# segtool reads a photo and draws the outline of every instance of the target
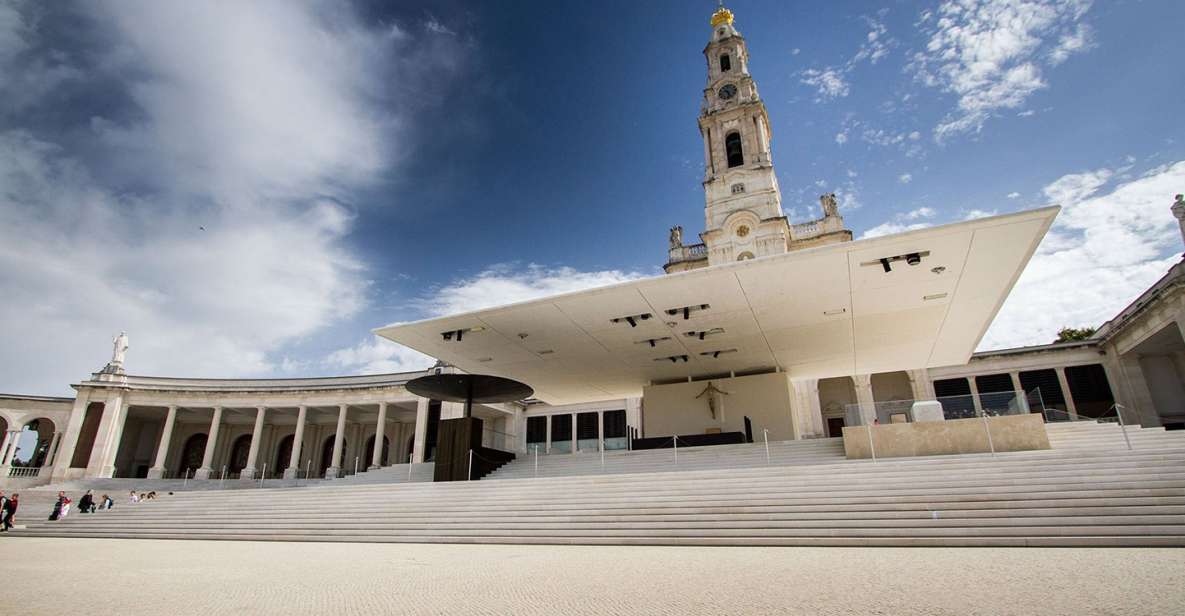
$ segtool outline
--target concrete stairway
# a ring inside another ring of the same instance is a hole
[[[432,482],[434,473],[434,463],[429,463],[401,464],[396,464],[362,472],[332,481],[336,485],[397,484],[401,483]]]
[[[920,546],[1185,546],[1185,433],[1166,433],[1128,450],[1122,445],[1073,444],[1046,451],[866,461],[815,458],[803,463],[736,467],[622,472],[466,482],[359,485],[338,481],[298,490],[272,489],[186,493],[90,515],[73,515],[63,522],[26,521],[30,526],[9,536],[103,537],[313,541],[586,544]],[[1108,427],[1074,426],[1057,435],[1061,443],[1108,435]],[[713,447],[717,465],[724,465],[730,448],[743,460],[751,446]],[[673,451],[635,452],[641,462]],[[586,460],[599,468],[599,455]]]

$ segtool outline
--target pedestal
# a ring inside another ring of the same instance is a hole
[[[331,467],[326,470],[324,477],[326,479],[337,479],[340,473],[340,469],[335,467]]]
[[[147,479],[162,479],[164,474],[165,469],[161,468],[157,468],[153,467],[148,470],[147,475]]]
[[[299,469],[293,468],[286,468],[283,474],[283,478],[289,480],[298,478]]]
[[[480,448],[484,421],[475,417],[461,417],[439,421],[438,427],[438,437],[435,458],[434,481],[464,481],[469,479],[469,450]]]
[[[206,468],[198,468],[195,472],[192,479],[199,480],[206,480],[210,479],[212,469]]]
[[[249,468],[245,468],[240,472],[239,479],[242,480],[252,480],[256,479],[257,470]]]
[[[911,413],[914,422],[929,422],[944,421],[945,419],[943,408],[940,402],[936,401],[915,401],[911,408]]]

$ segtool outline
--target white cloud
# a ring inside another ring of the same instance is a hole
[[[924,206],[906,213],[904,217],[911,220],[915,220],[925,218],[932,218],[938,213],[932,208]]]
[[[905,173],[898,176],[898,181],[903,184],[907,184],[911,182],[913,178],[911,173]]]
[[[1036,114],[1036,111],[1032,109],[1028,109],[1017,113],[1017,117],[1030,117]]]
[[[794,48],[790,51],[792,56],[796,56],[800,54],[801,50],[800,48]]]
[[[1043,189],[1043,193],[1051,203],[1064,205],[1078,202],[1096,193],[1110,179],[1114,172],[1109,169],[1100,169],[1095,171],[1065,175]]]
[[[845,97],[850,93],[850,86],[844,77],[842,71],[829,67],[823,70],[813,69],[806,69],[802,73],[801,83],[815,87],[818,94],[816,102],[838,98]]]
[[[963,220],[973,220],[998,215],[998,210],[992,210],[972,209],[963,216]]]
[[[930,227],[932,223],[904,223],[896,221],[889,221],[868,229],[861,234],[860,239],[864,239],[895,234]]]
[[[519,268],[513,265],[499,264],[488,268],[475,276],[458,280],[447,286],[435,290],[430,296],[422,298],[416,303],[430,316],[442,316],[530,300],[557,294],[609,285],[645,277],[643,273],[614,270],[584,272],[568,267],[550,268],[534,264]]]
[[[916,78],[927,86],[940,88],[958,96],[957,108],[935,128],[935,139],[940,142],[956,134],[979,131],[996,110],[1020,107],[1034,91],[1047,87],[1039,64],[1044,56],[1050,64],[1057,64],[1073,53],[1089,47],[1089,30],[1079,21],[1091,6],[1091,0],[946,0],[937,9],[937,19],[923,19],[920,23],[929,40],[924,51],[916,53],[910,66]]]
[[[1050,62],[1055,65],[1062,63],[1074,53],[1088,49],[1093,45],[1091,29],[1085,24],[1079,23],[1073,32],[1064,34],[1060,37],[1057,45],[1050,53]]]
[[[435,360],[427,355],[379,337],[374,336],[351,347],[332,352],[327,358],[326,365],[340,371],[352,374],[382,374],[414,371],[427,369],[435,364]]]
[[[1006,198],[1011,200],[1019,198],[1022,195],[1018,192],[1011,192],[1006,195]]]
[[[1052,200],[1060,198],[1063,210],[980,345],[984,349],[1052,342],[1061,326],[1100,325],[1132,301],[1179,260],[1182,249],[1178,226],[1170,211],[1172,196],[1185,182],[1185,161],[1156,168],[1101,195],[1101,179],[1115,174],[1105,169],[1065,176],[1047,186],[1044,193]]]
[[[406,136],[410,111],[381,89],[398,74],[417,84],[423,75],[407,67],[433,65],[432,84],[450,79],[448,48],[420,49],[395,28],[362,24],[348,11],[312,4],[261,1],[249,3],[86,3],[70,18],[105,43],[88,52],[103,69],[96,74],[66,65],[69,54],[35,55],[54,44],[33,24],[20,24],[15,35],[25,42],[19,65],[0,55],[6,83],[41,82],[45,74],[69,74],[77,90],[98,89],[128,103],[125,108],[102,106],[105,116],[50,128],[23,124],[19,110],[0,116],[0,263],[0,330],[24,334],[7,338],[0,357],[8,368],[0,379],[0,390],[55,394],[105,363],[111,335],[127,329],[132,341],[127,366],[132,373],[195,376],[261,376],[297,366],[281,349],[360,312],[369,284],[363,261],[345,243],[356,216],[350,196],[389,170],[400,154],[388,146]],[[31,105],[61,105],[51,78],[49,90],[34,92]],[[11,50],[14,28],[0,9],[0,46]]]
[[[846,130],[840,132],[836,134],[835,138],[835,142],[840,145],[845,144],[849,138]]]
[[[438,288],[412,302],[425,317],[437,317],[515,303],[558,294],[609,285],[644,277],[648,274],[612,270],[583,272],[569,267],[550,268],[534,264],[523,267],[507,264],[500,264],[489,267],[475,276],[454,281],[446,286]],[[424,354],[376,337],[361,342],[355,346],[335,351],[328,356],[326,364],[339,369],[371,374],[424,369],[432,365],[433,360]]]

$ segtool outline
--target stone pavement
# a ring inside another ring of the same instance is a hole
[[[1185,549],[898,548],[749,548],[432,545],[0,538],[0,581],[5,614],[57,614],[80,611],[90,614],[629,614],[781,614],[988,615],[1037,614],[1179,615],[1185,612]]]

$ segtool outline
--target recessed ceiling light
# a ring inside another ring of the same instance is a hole
[[[831,316],[838,315],[846,313],[846,308],[841,308],[839,309],[834,309],[825,311],[822,313],[826,316]]]
[[[544,355],[553,354],[555,351],[551,349],[544,349],[546,350],[541,350],[537,352],[540,355]]]
[[[948,293],[941,293],[937,294],[927,295],[923,297],[924,301],[934,300],[944,298],[948,296]]]

